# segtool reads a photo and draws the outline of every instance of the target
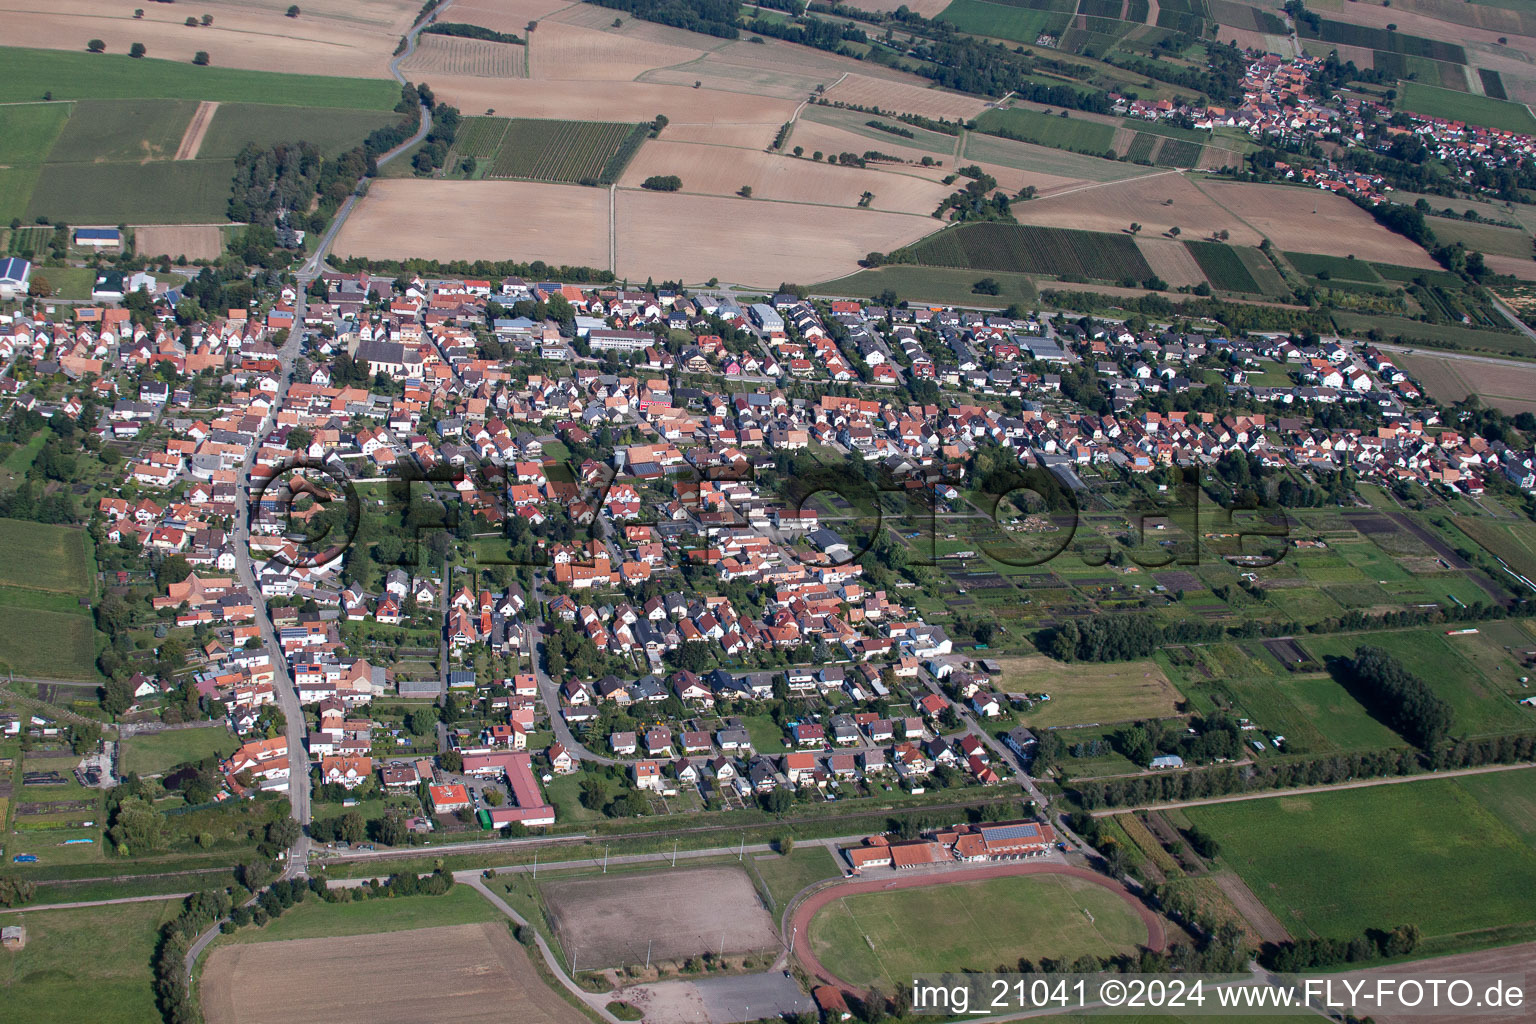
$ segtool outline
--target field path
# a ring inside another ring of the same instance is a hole
[[[219,101],[201,101],[198,106],[184,133],[173,159],[178,161],[191,160],[196,158],[213,119],[215,113],[220,105]]]
[[[1525,769],[1536,766],[1536,761],[1506,764],[1359,780],[1349,782],[1307,787],[1236,794],[1184,801],[1123,806],[1091,811],[1093,817],[1103,817],[1141,810],[1166,810],[1251,800],[1303,796],[1325,792],[1381,786]]]
[[[1101,874],[1055,861],[1036,861],[1027,863],[996,864],[975,868],[941,870],[912,875],[880,874],[873,878],[834,882],[812,892],[786,910],[785,923],[793,936],[806,935],[805,939],[795,943],[793,955],[814,979],[859,997],[863,991],[839,978],[824,967],[811,949],[808,927],[816,914],[830,904],[847,896],[947,884],[975,882],[998,878],[1040,874],[1066,875],[1099,885],[1121,896],[1142,920],[1148,931],[1147,947],[1156,952],[1166,947],[1166,934],[1162,921],[1120,883]]]
[[[1230,900],[1263,941],[1278,943],[1289,941],[1292,937],[1281,923],[1259,899],[1239,876],[1230,872],[1222,871],[1209,876]]]

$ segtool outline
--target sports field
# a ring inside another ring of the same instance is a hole
[[[76,1024],[82,1020],[102,1024],[136,1024],[161,1019],[156,1006],[149,963],[154,953],[160,925],[174,916],[180,904],[169,900],[90,908],[2,915],[0,924],[25,924],[28,942],[22,951],[0,953],[0,1008],[0,1017],[35,1024]]]
[[[1399,108],[1428,116],[1461,121],[1493,128],[1536,135],[1536,119],[1524,105],[1414,82],[1405,82],[1400,85]]]
[[[1476,930],[1536,923],[1536,851],[1529,843],[1532,826],[1528,813],[1514,812],[1526,827],[1522,836],[1492,810],[1506,787],[1536,786],[1536,772],[1520,771],[1496,782],[1439,780],[1187,808],[1187,816],[1221,843],[1222,857],[1292,933],[1348,938],[1367,928],[1416,923],[1440,951],[1475,942],[1475,937],[1452,938]]]
[[[1022,722],[1033,727],[1108,723],[1172,716],[1180,697],[1160,667],[1150,660],[1115,663],[1067,665],[1043,655],[1000,658],[1003,672],[997,683],[1001,690],[1012,693],[1048,693],[1052,698],[1019,715]]]
[[[972,882],[961,882],[846,896],[827,905],[812,919],[808,937],[813,951],[827,969],[845,981],[863,987],[879,981],[887,991],[920,973],[1013,970],[1021,958],[1071,960],[1086,954],[1104,957],[1130,952],[1147,940],[1145,925],[1119,895],[1097,884],[1065,875],[1045,874]]]
[[[648,954],[656,960],[696,956],[708,950],[740,953],[776,947],[778,934],[748,874],[736,866],[579,878],[546,882],[541,886],[547,914],[567,959],[589,970],[643,961]]]

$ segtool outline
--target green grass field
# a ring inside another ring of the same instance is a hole
[[[234,158],[247,143],[266,146],[285,141],[305,141],[316,144],[327,157],[346,151],[362,143],[372,131],[397,123],[401,115],[374,110],[284,106],[261,103],[230,103],[219,105],[198,152],[199,159]]]
[[[1038,294],[1028,275],[994,271],[982,272],[910,265],[893,265],[864,271],[817,286],[818,292],[863,297],[876,296],[889,287],[902,299],[953,305],[1001,308],[1015,302],[1028,306],[1038,301]],[[984,277],[990,277],[999,284],[999,295],[978,294],[973,286]]]
[[[480,923],[503,919],[503,915],[469,886],[458,885],[445,895],[374,899],[347,903],[331,904],[312,896],[263,928],[248,927],[218,939],[220,943],[251,943],[282,940],[361,935],[463,924]]]
[[[1187,816],[1221,843],[1222,857],[1293,934],[1349,937],[1366,928],[1416,923],[1427,937],[1451,945],[1476,941],[1451,937],[1478,930],[1536,923],[1536,851],[1459,780],[1434,780],[1351,790],[1187,808]],[[1530,784],[1529,772],[1521,772],[1509,785]],[[1495,800],[1499,791],[1485,789],[1482,795]]]
[[[225,757],[239,745],[227,728],[220,726],[166,731],[156,734],[133,736],[123,742],[122,764],[124,772],[146,775],[162,773],[184,762],[200,759],[213,754]]]
[[[63,527],[12,519],[0,519],[0,584],[44,590],[71,592],[85,597],[89,592],[91,571],[86,553],[84,532]]]
[[[774,911],[782,911],[793,897],[806,887],[824,879],[839,877],[842,873],[842,867],[828,848],[819,845],[795,848],[788,856],[773,854],[760,855],[752,859],[751,867],[767,887],[775,903]]]
[[[400,99],[400,89],[392,80],[296,75],[206,67],[149,58],[134,59],[124,55],[100,55],[8,47],[0,50],[0,103],[39,101],[47,91],[55,100],[97,98],[158,98],[246,102],[258,97],[267,104],[364,109],[390,111]]]
[[[1329,279],[1361,282],[1374,284],[1381,283],[1382,279],[1369,262],[1337,256],[1291,252],[1284,252],[1285,258],[1299,273],[1314,277],[1321,273],[1326,273]]]
[[[1524,575],[1536,577],[1536,525],[1527,521],[1505,522],[1473,517],[1457,517],[1455,525],[1477,543],[1496,556],[1503,559],[1516,571]]]
[[[0,631],[0,666],[23,676],[91,680],[99,678],[95,664],[95,631],[89,616],[8,606],[5,611],[6,628]]]
[[[41,164],[31,164],[14,166],[0,166],[0,221],[8,222],[13,219],[22,217],[26,210],[32,193],[41,171]]]
[[[1072,7],[1066,6],[1066,14],[1058,10],[1032,10],[1021,4],[993,3],[986,0],[953,0],[939,16],[938,20],[949,23],[960,31],[1032,45],[1041,33],[1060,35],[1069,22]]]
[[[176,901],[137,903],[93,908],[4,915],[0,923],[25,925],[28,935],[25,949],[0,955],[0,1005],[12,1008],[0,1015],[31,1024],[74,1024],[83,1020],[103,1024],[138,1024],[159,1019],[149,966],[160,925],[174,916],[180,904]]]
[[[988,109],[977,118],[978,130],[1005,132],[1029,142],[1055,147],[1101,154],[1111,149],[1116,129],[1111,125],[1077,116],[1064,117],[1026,108]]]
[[[1397,103],[1398,108],[1427,116],[1443,118],[1528,134],[1536,134],[1536,117],[1523,105],[1424,84],[1419,82],[1402,82]]]
[[[62,103],[37,103],[0,107],[0,164],[11,165],[42,162],[47,156],[70,115],[70,105]]]
[[[153,160],[171,160],[198,105],[192,100],[136,99],[91,99],[78,102],[47,158],[49,163],[138,162]]]
[[[823,964],[843,980],[862,986],[879,981],[889,990],[915,974],[1013,968],[1020,958],[1074,959],[1085,954],[1104,956],[1130,951],[1147,940],[1144,924],[1119,896],[1093,883],[1056,874],[951,884],[848,896],[827,906],[811,921],[808,939]]]
[[[116,224],[126,222],[164,224],[221,222],[225,217],[234,170],[233,160],[193,160],[144,163],[58,164],[46,165],[31,195],[27,217],[44,216],[59,222]]]
[[[1300,675],[1253,680],[1229,680],[1225,684],[1238,700],[1246,716],[1262,729],[1288,737],[1287,750],[1321,753],[1336,749],[1353,750],[1378,749],[1401,746],[1403,742],[1393,731],[1370,716],[1338,682],[1327,676]]]
[[[1302,645],[1319,659],[1330,657],[1352,658],[1356,648],[1365,642],[1388,651],[1423,679],[1432,690],[1451,705],[1454,715],[1451,733],[1457,737],[1493,735],[1532,728],[1536,723],[1536,711],[1520,705],[1505,693],[1500,683],[1492,679],[1437,630],[1427,629],[1373,633],[1369,637],[1355,636],[1307,637]],[[1513,679],[1504,681],[1504,685],[1513,685]]]
[[[1119,722],[1147,718],[1162,718],[1174,715],[1179,695],[1157,664],[1149,660],[1099,664],[1066,665],[1042,655],[999,658],[1003,671],[996,685],[1002,691],[1012,693],[1049,693],[1052,698],[1019,715],[1021,721],[1032,727],[1041,727]]]
[[[964,145],[965,159],[998,164],[1002,166],[1094,181],[1113,181],[1153,172],[1153,168],[1006,139],[968,132]]]

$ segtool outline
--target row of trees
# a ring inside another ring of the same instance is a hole
[[[1453,721],[1453,711],[1449,703],[1438,696],[1419,678],[1383,649],[1368,644],[1357,648],[1348,673],[1348,686],[1365,707],[1421,750],[1436,747],[1448,737]]]

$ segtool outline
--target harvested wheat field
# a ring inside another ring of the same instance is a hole
[[[776,137],[778,126],[767,123],[729,124],[721,123],[705,124],[672,122],[663,132],[662,139],[672,142],[698,143],[729,147],[766,150]]]
[[[846,5],[858,10],[877,13],[893,11],[904,5],[909,10],[926,18],[933,19],[950,5],[951,0],[896,0],[842,0]]]
[[[178,160],[191,160],[196,158],[216,112],[220,104],[215,101],[201,101],[186,128],[173,159]]]
[[[598,876],[545,883],[542,888],[547,913],[564,950],[586,969],[613,967],[645,960],[648,947],[654,961],[694,956],[707,951],[741,953],[776,947],[777,931],[746,871],[736,867],[662,871],[639,875]]]
[[[150,57],[189,63],[197,51],[207,51],[213,66],[281,72],[360,77],[388,78],[388,63],[393,50],[419,8],[407,2],[381,2],[359,5],[330,4],[324,9],[305,4],[301,18],[286,18],[286,4],[211,2],[195,12],[213,14],[213,24],[189,29],[184,23],[189,10],[179,5],[148,4],[142,19],[133,18],[134,7],[104,0],[59,0],[42,10],[6,10],[6,45],[80,51],[91,37],[103,40],[109,53],[126,53],[133,42],[143,42]]]
[[[847,78],[827,90],[825,96],[829,101],[950,120],[975,118],[988,106],[982,99],[907,83],[891,81],[862,74],[849,74]]]
[[[1528,258],[1500,255],[1492,255],[1484,253],[1485,264],[1496,273],[1510,275],[1525,281],[1536,281],[1536,262]]]
[[[652,175],[678,175],[682,180],[682,192],[726,196],[733,195],[744,186],[751,186],[754,198],[857,207],[865,190],[874,194],[870,209],[929,214],[952,189],[927,179],[905,173],[906,165],[891,165],[891,170],[840,166],[789,156],[717,146],[652,140],[643,146],[620,180],[621,186],[635,187]]]
[[[676,123],[772,124],[774,131],[792,116],[796,103],[787,100],[666,85],[610,81],[588,81],[574,87],[570,82],[529,79],[501,80],[463,76],[440,76],[429,82],[438,99],[454,105],[470,117],[494,108],[500,116],[555,119],[589,119],[598,113],[605,121],[650,121],[660,112]],[[540,59],[535,42],[531,65],[536,73]]]
[[[1186,246],[1180,241],[1163,238],[1139,238],[1137,242],[1139,248],[1154,273],[1175,288],[1184,285],[1194,286],[1207,281],[1197,262]]]
[[[157,225],[137,226],[133,228],[135,250],[141,255],[152,257],[165,255],[173,258],[184,256],[192,260],[203,259],[212,260],[221,255],[223,248],[223,234],[219,225],[205,224],[201,225]]]
[[[697,82],[703,91],[711,91],[769,96],[798,102],[806,97],[818,86],[837,79],[837,74],[824,79],[813,74],[801,73],[786,66],[770,67],[736,61],[717,53],[710,53],[697,60],[675,66],[647,71],[636,80],[643,82],[691,87]]]
[[[1145,234],[1154,238],[1176,225],[1185,237],[1199,238],[1220,230],[1230,230],[1232,243],[1257,245],[1261,240],[1260,234],[1196,188],[1187,176],[1176,172],[1164,172],[1112,183],[1082,187],[1060,195],[1037,199],[1014,209],[1018,221],[1032,225],[1115,232],[1126,230],[1132,222],[1141,223]]]
[[[912,166],[906,170],[938,180],[954,172],[955,161],[950,153],[933,152],[908,145],[900,137],[882,133],[879,139],[843,128],[810,120],[803,116],[796,121],[785,147],[791,152],[794,146],[802,147],[807,158],[818,151],[834,155],[844,152],[862,153],[871,149],[912,161],[920,161],[925,156],[931,157],[936,163],[928,167]]]
[[[443,20],[473,24],[527,38],[526,27],[530,21],[538,21],[570,5],[568,0],[455,0],[451,9],[451,16]]]
[[[1251,184],[1205,180],[1196,183],[1199,190],[1234,216],[1268,238],[1282,250],[1352,255],[1360,259],[1436,270],[1437,266],[1424,250],[1379,225],[1371,216],[1346,199],[1324,191],[1283,185]],[[1196,232],[1190,232],[1190,223],[1181,225],[1187,234],[1206,234],[1209,229],[1203,223],[1195,225]],[[1253,244],[1233,230],[1231,241],[1242,244]]]
[[[222,946],[211,951],[200,982],[204,1012],[208,1024],[279,1024],[299,1020],[322,1020],[336,1024],[499,1024],[513,1018],[520,1024],[586,1024],[586,1018],[544,984],[504,921],[373,934]]]
[[[526,50],[524,46],[434,34],[422,34],[415,52],[400,65],[409,76],[431,76],[433,80],[443,74],[501,78],[521,78],[527,75]]]
[[[652,69],[692,61],[704,55],[702,50],[681,46],[654,43],[621,33],[577,26],[554,21],[545,21],[529,37],[532,78],[547,80],[596,80],[629,81]]]
[[[1458,402],[1472,394],[1477,394],[1483,405],[1490,406],[1512,416],[1527,411],[1536,413],[1536,364],[1438,356],[1423,352],[1410,353],[1393,353],[1393,360],[1416,379],[1430,397],[1447,404]]]
[[[606,268],[610,264],[609,195],[606,189],[517,181],[459,181],[403,179],[375,181],[335,240],[334,251],[338,257],[458,259],[541,259],[551,264]]]
[[[934,231],[938,224],[932,217],[855,209],[840,209],[806,204],[622,190],[617,194],[617,273],[632,278],[676,279],[691,284],[712,279],[767,288],[785,280],[821,281],[843,276],[857,269],[857,261],[871,251],[890,251]]]

